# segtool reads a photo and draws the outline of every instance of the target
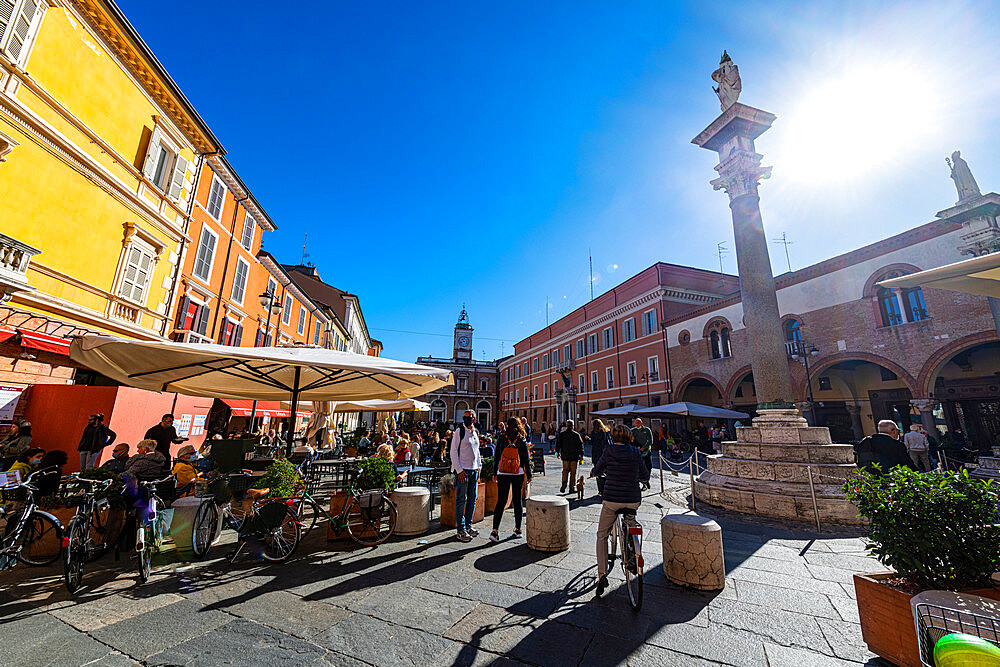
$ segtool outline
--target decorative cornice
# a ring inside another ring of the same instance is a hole
[[[113,52],[118,59],[140,83],[157,103],[189,138],[197,151],[203,154],[220,152],[222,147],[203,121],[132,26],[113,3],[96,0],[67,0],[66,4],[72,6]]]

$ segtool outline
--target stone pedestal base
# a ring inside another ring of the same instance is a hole
[[[797,410],[762,410],[751,426],[737,428],[737,441],[722,443],[722,454],[707,457],[707,469],[695,480],[695,497],[697,501],[729,510],[768,518],[813,521],[815,517],[807,467],[812,471],[817,506],[821,523],[860,524],[856,507],[846,499],[842,490],[843,479],[856,470],[852,445],[832,444],[828,428],[822,427],[809,427]]]
[[[674,583],[702,590],[722,590],[725,586],[725,567],[721,526],[711,519],[692,512],[667,513],[660,521],[664,573],[668,580]]]
[[[419,535],[425,533],[429,528],[430,498],[430,490],[425,487],[401,487],[392,492],[391,497],[397,508],[397,519],[395,534],[405,536]]]
[[[529,498],[526,503],[526,542],[528,547],[535,550],[550,552],[568,550],[570,543],[569,503],[566,498],[550,495],[542,495]]]

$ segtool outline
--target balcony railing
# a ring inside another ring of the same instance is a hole
[[[0,297],[18,292],[32,289],[28,283],[26,273],[32,256],[39,254],[41,251],[28,245],[3,234],[0,234]]]

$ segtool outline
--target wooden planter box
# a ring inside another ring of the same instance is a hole
[[[854,582],[863,638],[871,652],[902,667],[921,667],[917,637],[910,602],[912,595],[895,589],[881,582],[897,575],[892,571],[854,574]],[[990,588],[967,590],[962,592],[1000,601],[1000,590]]]
[[[441,492],[440,525],[450,527],[457,527],[455,515],[456,503],[456,489],[453,487],[447,490]],[[485,515],[485,509],[486,483],[480,481],[478,485],[476,502],[473,519],[473,524],[483,520]]]
[[[496,477],[494,477],[485,482],[485,514],[494,514],[498,500],[498,486]],[[508,495],[507,501],[503,509],[509,509],[512,505],[512,498]]]

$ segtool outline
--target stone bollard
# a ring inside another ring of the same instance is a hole
[[[569,501],[565,498],[552,495],[542,495],[528,498],[526,502],[526,541],[529,548],[540,551],[554,552],[568,549],[570,544],[570,534]]]
[[[725,568],[721,526],[710,518],[689,511],[681,513],[669,513],[662,517],[660,523],[663,557],[663,567],[666,578],[674,583],[702,590],[719,590],[725,588]]]
[[[391,493],[391,499],[396,504],[397,512],[397,520],[395,534],[404,536],[419,535],[425,533],[429,528],[430,500],[430,490],[425,487],[414,486],[412,487],[400,487]]]

